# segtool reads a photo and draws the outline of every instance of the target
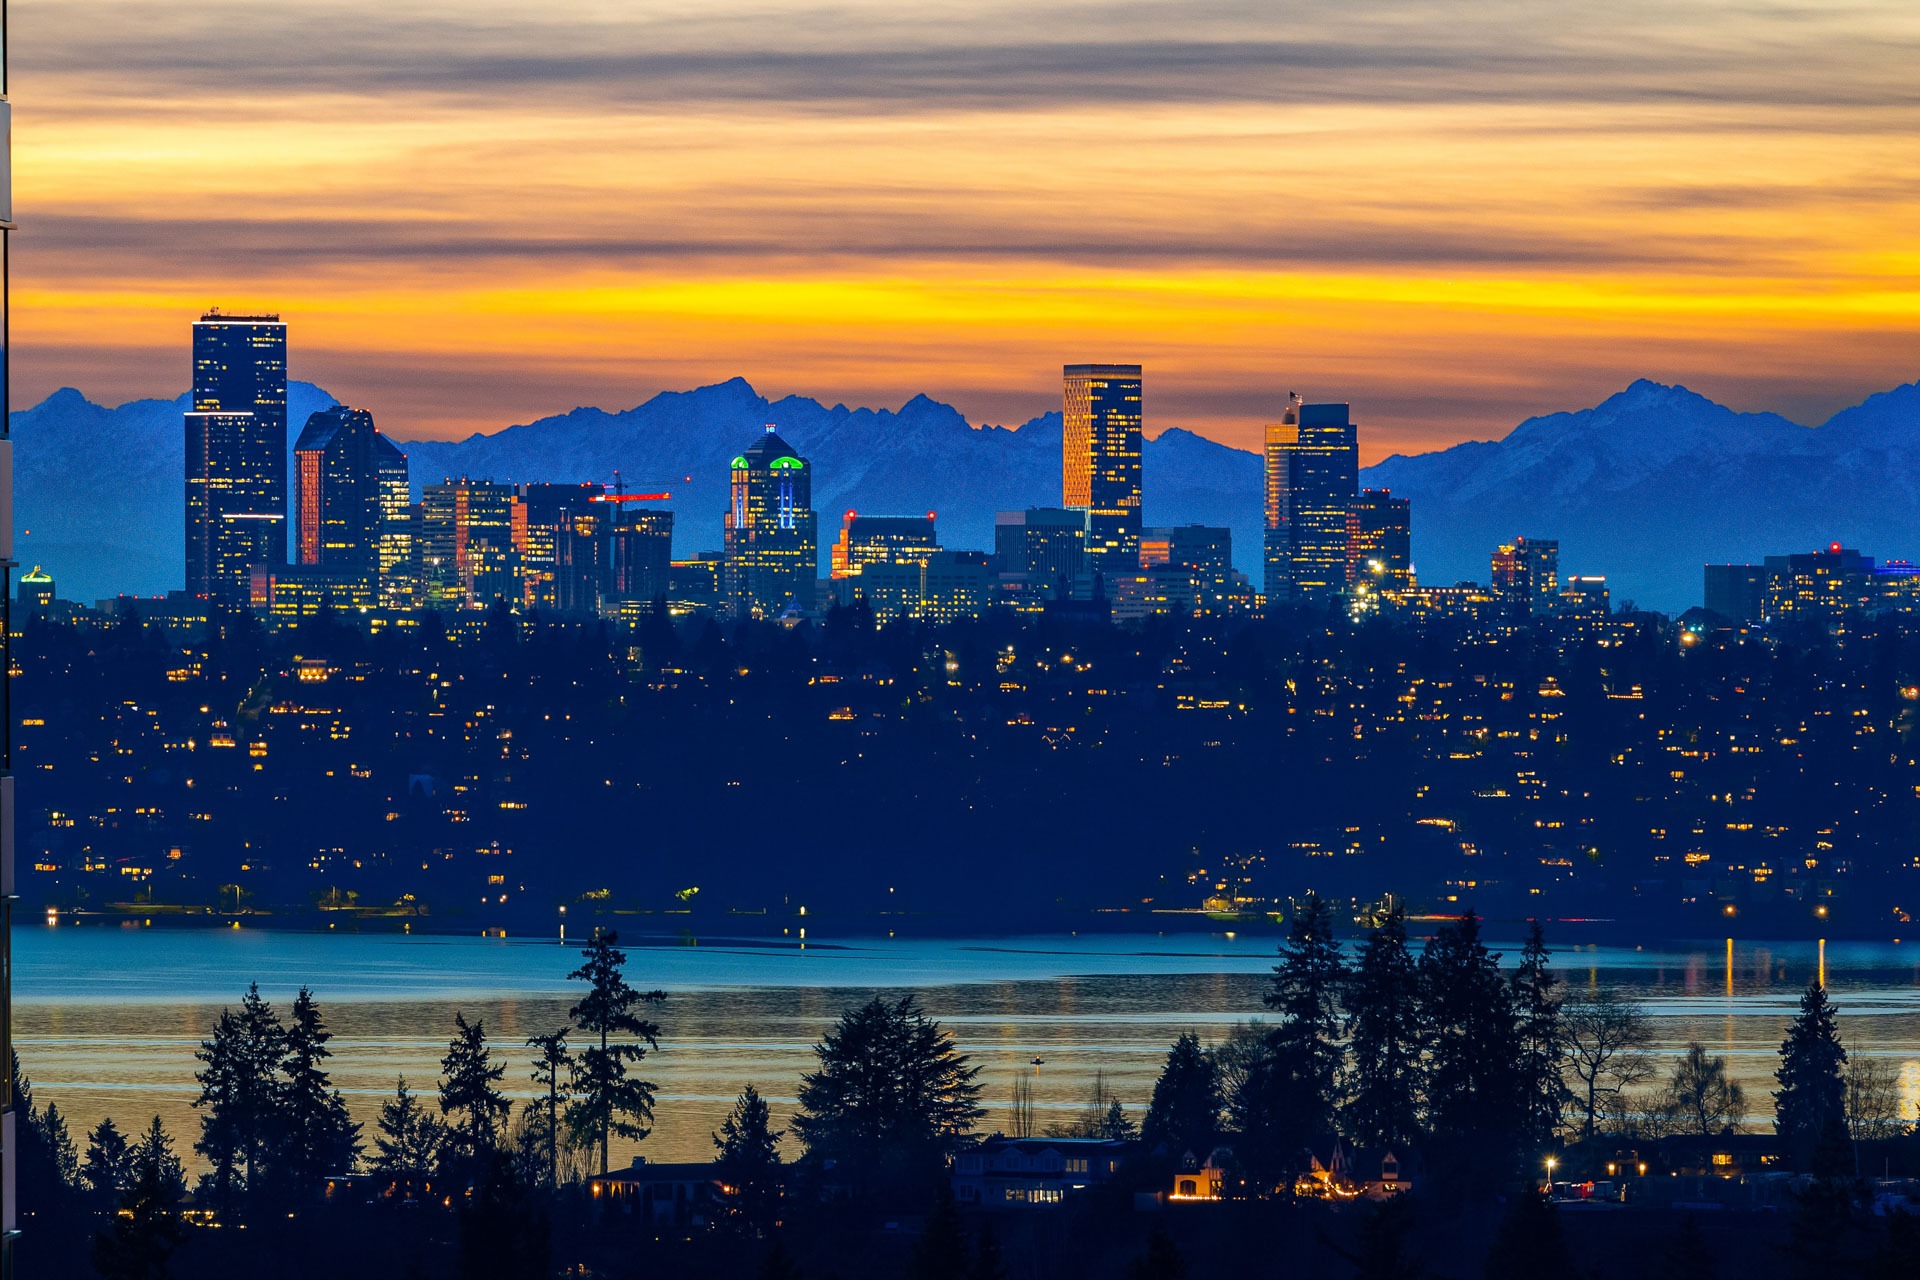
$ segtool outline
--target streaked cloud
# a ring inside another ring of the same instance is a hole
[[[1733,402],[1810,416],[1913,374],[1920,317],[1920,156],[1920,6],[1639,0],[1582,8],[1523,3],[1051,0],[930,7],[790,0],[260,3],[50,0],[15,12],[17,380],[29,398],[67,381],[109,398],[177,389],[187,320],[210,301],[277,307],[294,321],[295,367],[407,433],[455,434],[584,402],[629,405],[655,390],[744,373],[767,389],[893,403],[926,389],[987,420],[1016,421],[1051,403],[1063,359],[1138,357],[1150,361],[1150,417],[1246,443],[1287,386],[1356,402],[1375,453],[1498,432],[1523,413],[1583,403],[1640,374],[1678,379]]]

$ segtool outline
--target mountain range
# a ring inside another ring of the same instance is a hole
[[[1607,574],[1616,599],[1676,612],[1700,601],[1701,565],[1841,542],[1882,558],[1920,555],[1920,478],[1909,464],[1909,446],[1920,437],[1920,383],[1876,395],[1812,428],[1769,413],[1739,413],[1684,388],[1640,380],[1593,408],[1529,418],[1498,441],[1470,442],[1427,454],[1391,457],[1362,472],[1362,483],[1412,498],[1416,568],[1426,583],[1485,578],[1490,548],[1516,534],[1560,538],[1562,572]],[[664,393],[620,413],[586,408],[458,441],[404,441],[416,487],[449,476],[518,481],[622,481],[628,490],[670,490],[677,556],[719,547],[729,459],[771,422],[814,466],[823,548],[844,509],[890,514],[935,511],[944,544],[989,548],[995,511],[1059,501],[1061,416],[1051,411],[1016,427],[971,424],[953,407],[919,395],[896,410],[828,406],[801,396],[769,401],[740,377],[696,390]],[[67,388],[13,417],[20,560],[52,571],[65,598],[88,600],[122,591],[151,595],[181,584],[183,397],[104,407]],[[1145,522],[1224,524],[1233,530],[1236,563],[1259,582],[1262,481],[1261,457],[1173,427],[1146,443]],[[317,385],[290,384],[290,432],[335,399]]]

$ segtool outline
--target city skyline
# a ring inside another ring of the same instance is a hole
[[[733,6],[635,15],[582,1],[531,9],[502,2],[409,10],[224,7],[116,12],[95,2],[42,6],[17,17],[22,77],[35,83],[36,127],[20,136],[20,192],[37,228],[16,250],[16,384],[24,404],[68,383],[119,400],[170,386],[175,317],[221,297],[309,316],[302,374],[376,410],[398,438],[447,437],[576,404],[632,404],[649,392],[746,373],[774,388],[869,404],[930,392],[980,420],[1009,422],[1046,387],[1046,359],[1092,350],[1155,367],[1159,421],[1253,446],[1276,384],[1367,403],[1379,454],[1465,439],[1643,375],[1697,386],[1724,401],[1818,420],[1858,391],[1913,376],[1912,192],[1890,182],[1915,111],[1898,84],[1916,38],[1911,14],[1889,2],[1821,12],[1640,4],[1565,19],[1510,5],[1469,15],[1405,5],[1368,18],[1321,5],[1289,18],[1226,2],[1179,20],[1133,5],[991,9],[984,24],[787,4],[748,24]],[[500,234],[503,209],[539,208],[537,235]],[[498,90],[526,92],[505,129]],[[193,193],[156,207],[152,190]]]

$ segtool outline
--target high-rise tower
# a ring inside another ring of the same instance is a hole
[[[193,324],[193,409],[186,414],[186,590],[201,597],[245,598],[249,565],[276,567],[286,562],[287,450],[286,326],[276,315],[227,316],[215,309]]]
[[[811,504],[811,466],[768,425],[765,434],[731,462],[730,505],[725,517],[723,594],[735,618],[775,618],[794,603],[804,610],[813,607],[818,555],[816,515]]]
[[[1086,558],[1089,568],[1110,574],[1137,568],[1142,488],[1142,367],[1136,364],[1084,364],[1064,366],[1062,506],[1087,512]]]
[[[336,406],[312,414],[302,430],[294,448],[295,564],[373,575],[378,568],[382,509],[375,425],[370,412]]]
[[[1269,604],[1320,601],[1346,590],[1348,566],[1348,512],[1357,494],[1358,463],[1356,434],[1347,404],[1300,404],[1266,432],[1266,587]]]

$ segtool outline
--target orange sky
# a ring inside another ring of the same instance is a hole
[[[1367,456],[1501,434],[1526,413],[1585,406],[1642,374],[1809,421],[1920,372],[1920,5],[1627,0],[1607,6],[1262,0],[969,4],[922,14],[892,3],[429,0],[425,3],[46,0],[14,14],[16,404],[69,383],[106,402],[185,389],[187,322],[207,304],[277,309],[291,321],[294,372],[365,408],[397,437],[466,434],[588,403],[620,409],[655,393],[744,374],[766,393],[892,406],[923,390],[984,421],[1016,422],[1058,404],[1058,366],[1073,360],[1144,361],[1149,432],[1180,424],[1246,446],[1288,391],[1355,403]]]

